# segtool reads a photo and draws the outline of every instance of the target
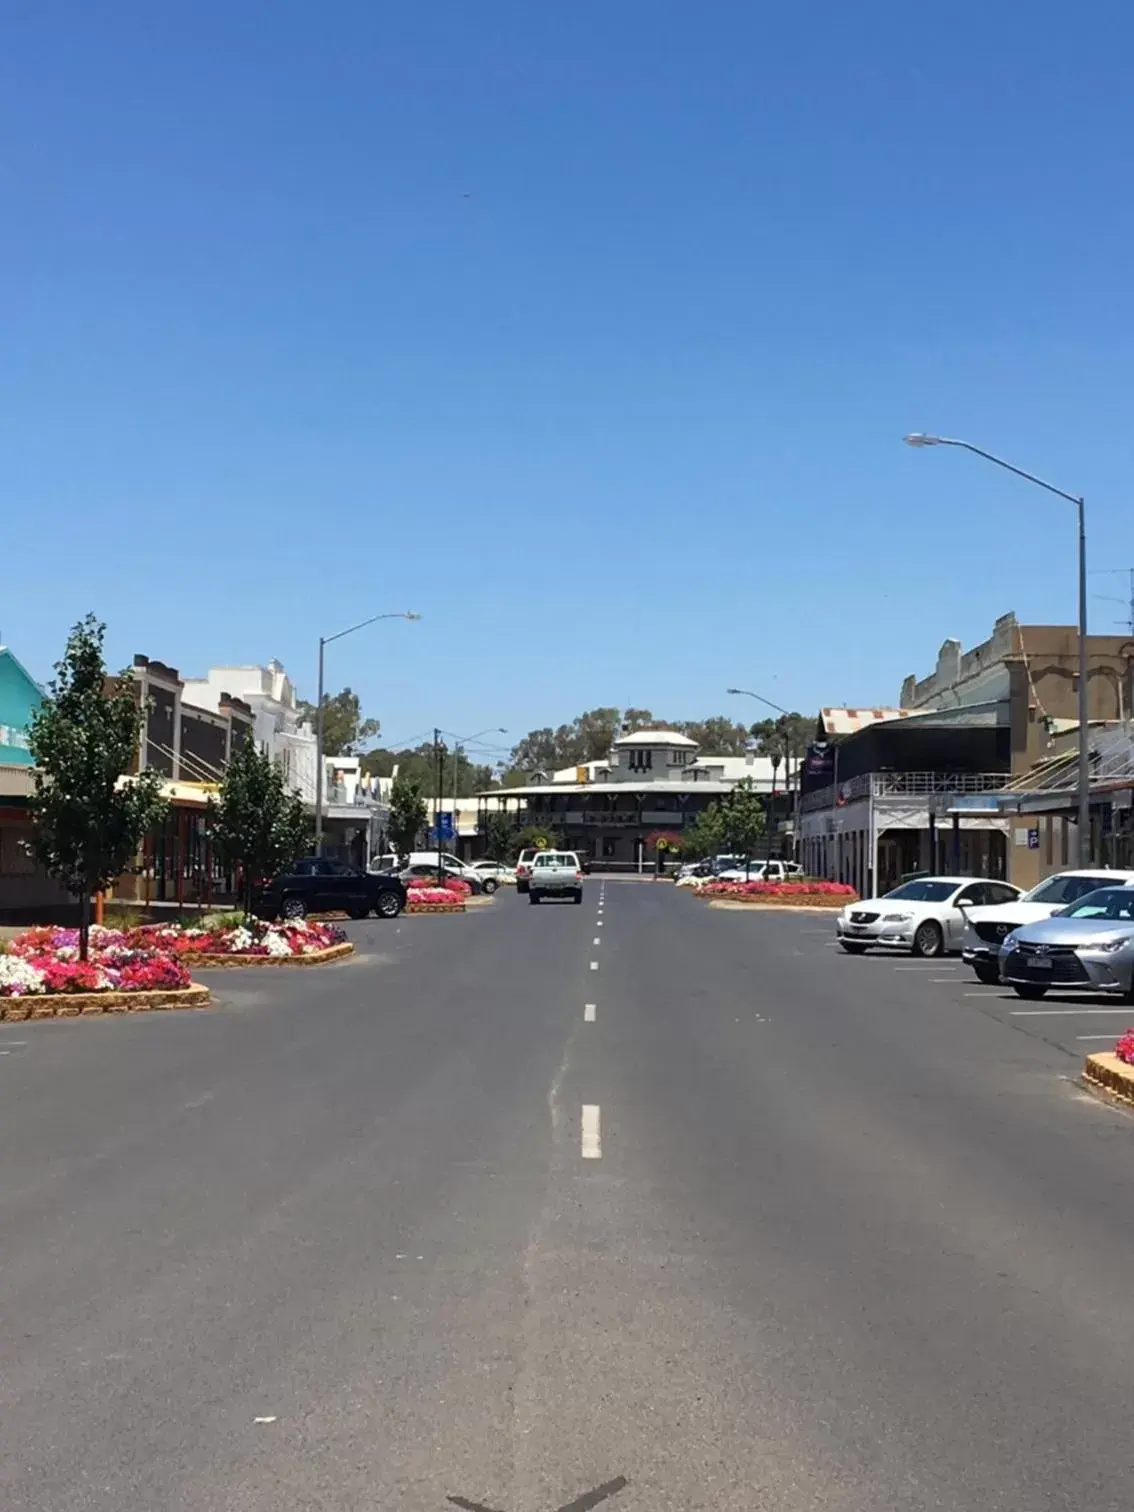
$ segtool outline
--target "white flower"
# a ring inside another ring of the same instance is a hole
[[[293,953],[289,943],[285,937],[275,932],[270,932],[265,937],[264,942],[268,956],[278,957],[289,956]]]
[[[44,992],[44,979],[42,973],[29,962],[17,955],[0,955],[0,996],[17,996]]]
[[[249,951],[254,942],[253,932],[242,926],[233,930],[229,936],[228,942],[230,951],[237,953]]]

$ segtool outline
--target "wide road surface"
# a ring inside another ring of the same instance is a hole
[[[200,1013],[5,1026],[0,1036],[0,1498],[2,1512],[445,1512],[454,1505],[517,1512],[608,1506],[618,1512],[929,1512],[1127,1512],[1134,1503],[1134,1120],[1076,1089],[1074,1057],[1015,1021],[878,961],[848,960],[829,948],[823,919],[715,911],[662,885],[591,880],[584,906],[529,906],[511,894],[469,915],[358,926],[359,957],[323,971],[218,974],[219,1007]]]

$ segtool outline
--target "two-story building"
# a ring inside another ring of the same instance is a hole
[[[496,809],[514,816],[519,824],[544,824],[562,835],[565,846],[586,853],[596,865],[632,871],[654,865],[660,841],[679,842],[682,829],[710,804],[728,794],[744,778],[773,803],[773,794],[781,794],[778,806],[786,816],[790,806],[785,769],[764,756],[727,757],[701,756],[697,741],[671,730],[643,730],[621,736],[614,741],[608,759],[557,772],[547,780],[509,789],[495,789],[478,795],[483,813]],[[777,853],[780,838],[770,825],[770,853]]]
[[[850,881],[864,894],[885,888],[908,870],[945,870],[1004,877],[1028,887],[1077,849],[1074,782],[1068,774],[1067,740],[1077,749],[1078,637],[1075,627],[1022,625],[1009,613],[996,621],[991,637],[965,653],[957,640],[945,641],[932,674],[903,682],[899,708],[888,710],[824,710],[820,717],[820,753],[805,769],[800,805],[804,865],[813,874]],[[1088,693],[1091,724],[1087,737],[1130,718],[1133,694],[1134,639],[1121,636],[1088,636]],[[1061,751],[1062,786],[1042,797],[1055,832],[1041,840],[1036,823],[1025,822],[1031,785]],[[1114,804],[1100,793],[1099,831]]]

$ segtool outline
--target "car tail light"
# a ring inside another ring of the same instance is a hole
[[[575,876],[575,880],[580,881],[583,879],[583,875],[582,871],[576,871]]]

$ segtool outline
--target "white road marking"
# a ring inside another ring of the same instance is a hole
[[[1014,1010],[1010,1016],[1131,1016],[1131,1008],[1090,1009],[1056,1009],[1034,1010]]]
[[[933,970],[954,970],[957,968],[945,967],[941,967],[930,965],[907,965],[905,966],[897,966],[892,969],[897,972],[919,972]]]
[[[583,1105],[581,1125],[581,1155],[583,1159],[600,1159],[602,1154],[601,1143],[600,1109],[599,1105]]]
[[[601,937],[597,936],[593,938],[592,944],[596,946],[601,943]]]
[[[255,1424],[272,1424],[276,1423],[278,1419],[275,1415],[256,1416],[253,1420]]]
[[[590,961],[590,970],[597,971],[598,967],[598,961]]]
[[[931,984],[935,983],[940,984],[948,984],[955,985],[956,979],[952,977],[941,977],[937,978],[929,978],[928,980]]]
[[[584,1011],[584,1018],[585,1022],[592,1023],[596,1021],[596,1004],[592,1003],[586,1003]]]
[[[1077,1041],[1081,1042],[1090,1041],[1105,1041],[1109,1042],[1115,1040],[1115,1036],[1113,1032],[1103,1035],[1079,1035],[1075,1037]]]
[[[964,993],[962,997],[969,998],[987,998],[990,996],[1003,996],[1001,988],[989,986],[984,992],[971,991]]]

